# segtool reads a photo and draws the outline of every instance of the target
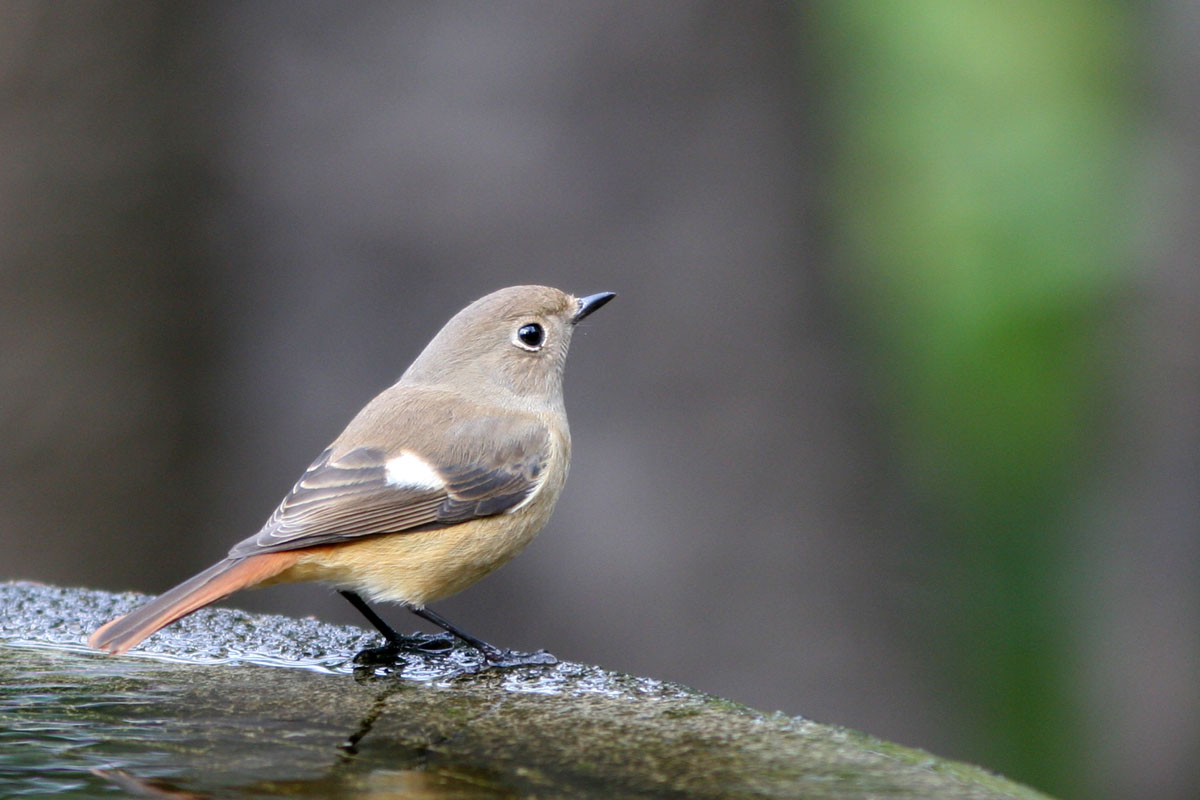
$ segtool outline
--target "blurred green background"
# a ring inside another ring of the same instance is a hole
[[[830,233],[849,312],[865,333],[862,346],[885,395],[886,426],[903,479],[929,529],[930,576],[948,591],[928,619],[943,645],[931,654],[951,678],[947,688],[974,712],[980,742],[997,754],[990,764],[1065,796],[1086,795],[1078,730],[1082,719],[1073,685],[1080,677],[1070,633],[1080,614],[1063,582],[1079,546],[1075,515],[1097,455],[1105,446],[1107,327],[1130,280],[1134,147],[1136,19],[1125,3],[826,2],[815,9],[830,126]]]
[[[372,394],[393,380],[442,322],[465,303],[499,286],[530,281],[621,295],[576,338],[566,386],[576,449],[571,481],[550,528],[520,560],[437,609],[489,640],[686,683],[758,706],[837,723],[989,767],[1064,798],[1195,798],[1200,776],[1200,100],[1200,16],[1191,2],[810,2],[185,4],[6,3],[0,34],[0,400],[0,537],[8,577],[156,592],[198,570],[258,527],[306,464]],[[232,605],[356,622],[353,612],[323,588],[284,588],[232,597]]]

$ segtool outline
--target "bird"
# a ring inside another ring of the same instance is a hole
[[[501,289],[476,300],[450,319],[395,383],[372,399],[305,471],[259,531],[234,545],[222,560],[128,614],[104,623],[87,640],[92,648],[120,655],[172,622],[240,590],[290,582],[315,581],[333,585],[385,638],[384,654],[395,654],[414,643],[388,626],[366,600],[398,603],[481,652],[487,665],[554,662],[549,653],[515,654],[470,635],[426,607],[471,585],[521,552],[547,523],[567,477],[572,448],[562,389],[565,362],[574,327],[614,297],[613,291],[577,297],[551,287],[528,285]]]

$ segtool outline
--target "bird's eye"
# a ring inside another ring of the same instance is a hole
[[[519,344],[526,349],[531,350],[535,350],[540,349],[544,342],[545,336],[543,327],[537,323],[526,323],[519,328],[516,333],[516,339]]]

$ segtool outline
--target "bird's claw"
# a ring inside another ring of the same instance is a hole
[[[549,666],[557,664],[558,660],[554,655],[543,649],[531,653],[491,647],[481,650],[485,660],[485,668],[500,668],[541,665]]]
[[[448,653],[454,648],[455,637],[447,633],[419,634],[412,636],[390,639],[382,646],[363,649],[352,659],[356,665],[375,667],[381,666],[402,665],[406,663],[403,657],[404,652],[417,652],[429,655],[440,655]]]

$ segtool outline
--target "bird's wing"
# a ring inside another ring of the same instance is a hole
[[[336,543],[371,535],[440,527],[508,511],[526,500],[541,484],[550,455],[550,437],[546,428],[534,419],[501,416],[478,418],[452,426],[435,447],[391,449],[359,446],[334,457],[332,446],[314,461],[261,530],[229,551],[231,558]]]

